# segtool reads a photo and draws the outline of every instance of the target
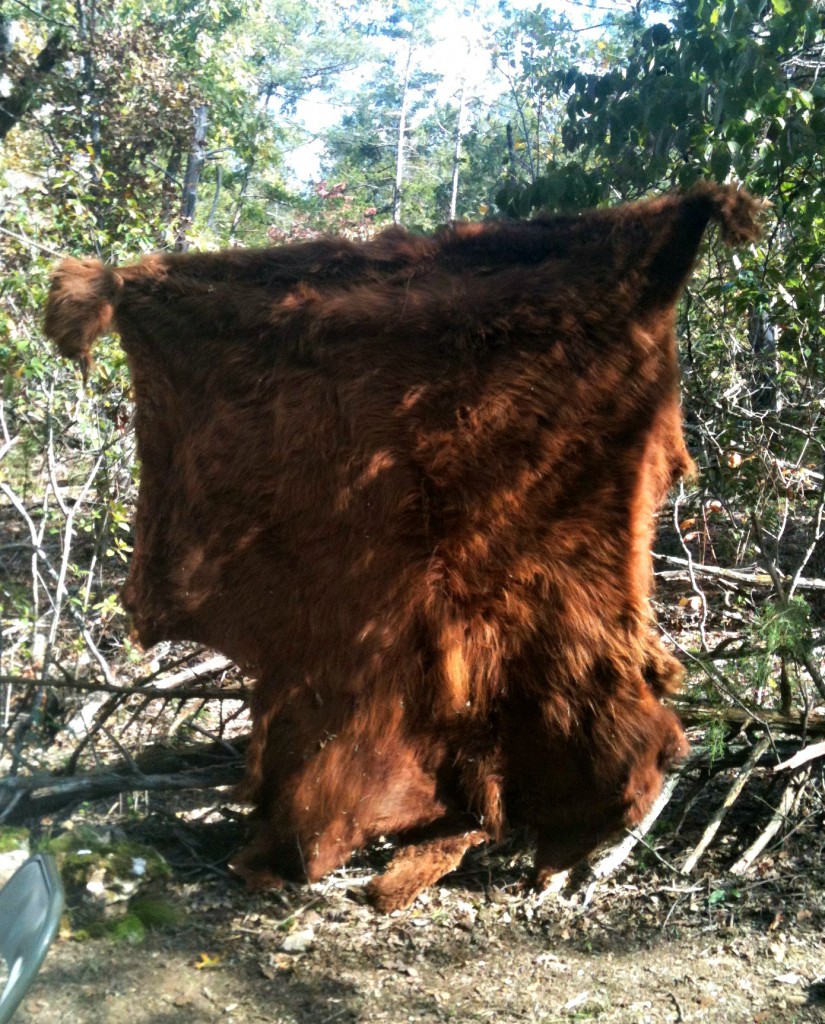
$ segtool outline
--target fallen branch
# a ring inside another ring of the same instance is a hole
[[[779,804],[767,826],[752,844],[730,869],[731,874],[740,876],[746,873],[768,844],[785,823],[793,811],[804,789],[810,774],[810,768],[806,767],[798,771],[794,774],[782,793]]]
[[[733,585],[765,588],[774,587],[774,581],[769,572],[750,572],[693,562],[692,569],[694,574],[718,578]],[[682,567],[678,570],[661,570],[655,573],[657,577],[667,579],[680,579],[689,580],[689,571],[691,564],[684,558],[653,552],[653,558],[657,561]],[[825,591],[825,580],[800,578],[796,583],[794,590]]]
[[[114,772],[102,772],[64,778],[51,775],[41,775],[26,777],[16,776],[0,780],[0,821],[10,824],[20,823],[28,819],[54,813],[72,804],[133,791],[171,791],[189,789],[210,789],[235,785],[242,779],[244,771],[241,761],[231,761],[205,768],[164,774],[146,774],[136,771],[126,774]]]
[[[797,735],[825,735],[825,714],[812,714],[806,717],[801,714],[786,715],[779,711],[767,711],[760,709],[752,713],[746,709],[730,707],[713,708],[684,703],[677,700],[672,702],[672,706],[680,717],[684,725],[695,726],[718,722],[723,722],[733,726],[744,726],[749,724],[767,725],[778,730]]]
[[[680,871],[684,874],[689,874],[695,866],[714,838],[726,813],[740,795],[747,781],[757,766],[759,761],[771,745],[769,737],[763,737],[754,747],[745,763],[737,773],[736,777],[723,802],[717,809],[694,849],[686,858]]]
[[[637,827],[629,831],[623,839],[604,854],[590,869],[591,876],[598,880],[603,880],[613,874],[627,859],[635,847],[648,833],[669,802],[681,778],[681,773],[674,773],[666,779],[661,792],[643,820]]]
[[[778,772],[782,770],[790,769],[794,770],[814,760],[825,756],[825,741],[819,743],[807,746],[801,750],[789,759],[779,764],[774,767],[774,772]]]
[[[222,657],[217,656],[207,661],[158,680],[153,685],[146,685],[139,681],[132,685],[126,686],[91,680],[61,679],[48,679],[43,682],[21,676],[0,675],[0,683],[22,686],[41,685],[57,689],[97,692],[128,696],[136,694],[146,697],[174,698],[229,699],[243,699],[250,693],[247,687],[235,685],[217,688],[210,688],[202,686],[187,688],[179,684],[200,679],[207,680],[217,678],[225,671],[233,667],[233,663]]]

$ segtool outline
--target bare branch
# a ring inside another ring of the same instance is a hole
[[[737,799],[761,758],[770,747],[770,740],[764,736],[754,747],[745,763],[738,772],[734,781],[721,805],[717,809],[692,852],[686,858],[681,868],[682,874],[689,874],[695,866],[714,838],[727,812]]]
[[[730,869],[732,874],[741,876],[745,874],[760,855],[771,840],[779,831],[788,819],[799,799],[810,775],[810,768],[803,768],[795,773],[785,788],[773,815],[767,826]]]

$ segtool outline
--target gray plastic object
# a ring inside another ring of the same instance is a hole
[[[0,997],[0,1024],[10,1021],[37,974],[58,928],[64,902],[62,884],[53,858],[46,854],[39,854],[25,861],[0,892],[0,955],[5,961],[9,974]]]

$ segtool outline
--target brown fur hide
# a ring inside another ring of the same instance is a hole
[[[681,429],[673,313],[708,222],[715,219],[731,244],[755,239],[757,202],[736,187],[704,184],[690,192],[569,218],[456,225],[428,238],[393,229],[362,245],[333,238],[269,250],[153,256],[123,269],[67,259],[56,271],[46,317],[46,333],[87,368],[92,340],[111,325],[119,332],[131,366],[141,469],[134,554],[123,598],[144,643],[187,638],[223,651],[256,678],[246,793],[255,806],[255,835],[236,866],[254,885],[292,876],[316,881],[381,833],[397,834],[407,843],[371,889],[379,907],[400,907],[458,863],[466,849],[519,823],[535,830],[539,881],[577,861],[615,831],[639,821],[659,791],[664,770],[687,749],[679,721],[660,701],[678,682],[679,667],[657,642],[649,606],[653,517],[668,488],[690,465]]]

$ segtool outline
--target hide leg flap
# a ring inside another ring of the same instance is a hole
[[[610,832],[602,836],[592,833],[589,837],[569,833],[563,834],[555,832],[539,832],[535,861],[535,888],[541,891],[553,886],[554,880],[560,873],[565,872],[590,854]]]
[[[364,835],[347,827],[342,828],[338,822],[316,829],[303,829],[303,833],[268,820],[260,822],[257,834],[250,843],[237,853],[229,865],[233,873],[242,878],[252,891],[268,888],[281,888],[284,881],[317,882],[326,874],[345,864],[354,850],[363,845]]]
[[[458,867],[467,851],[490,840],[490,834],[481,830],[471,830],[457,834],[453,833],[430,838],[398,849],[385,872],[375,877],[368,885],[366,891],[375,908],[386,913],[407,908],[423,890],[439,881],[442,877]]]
[[[273,869],[271,852],[260,849],[260,844],[253,843],[237,852],[229,863],[229,868],[232,873],[243,880],[250,891],[254,892],[266,889],[279,889],[283,887],[284,879]]]

